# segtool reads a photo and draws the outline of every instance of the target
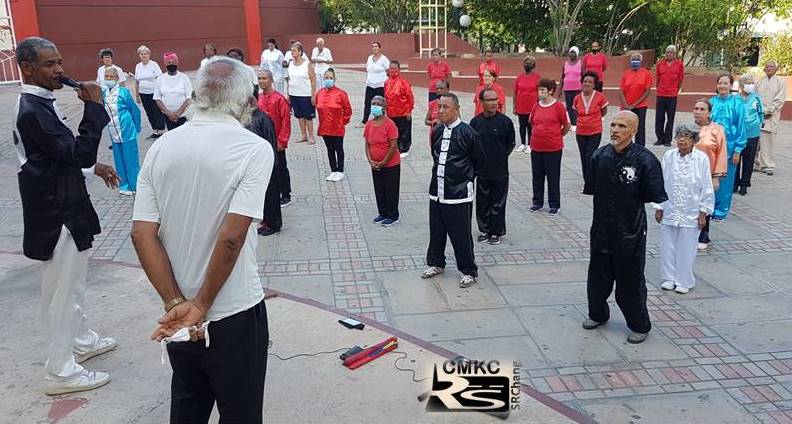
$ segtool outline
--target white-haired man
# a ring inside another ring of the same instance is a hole
[[[262,219],[266,191],[273,165],[273,153],[269,143],[244,127],[250,121],[254,103],[249,72],[242,62],[218,55],[209,59],[198,71],[191,121],[169,133],[149,150],[141,170],[133,216],[132,239],[144,270],[163,302],[166,312],[152,336],[157,341],[181,331],[189,332],[190,341],[168,343],[168,352],[173,371],[171,390],[171,423],[207,422],[216,400],[221,422],[261,423],[267,353],[268,331],[264,292],[257,273],[256,258],[256,223]]]
[[[756,162],[756,168],[768,175],[773,175],[775,166],[774,155],[774,149],[775,141],[781,115],[781,110],[786,99],[787,87],[785,79],[776,75],[778,65],[776,61],[771,60],[766,63],[764,70],[765,75],[759,79],[755,88],[762,101],[764,116],[764,120],[761,129],[759,144],[759,153]]]
[[[656,64],[656,77],[657,81],[656,92],[656,101],[655,132],[657,139],[654,145],[663,145],[667,147],[671,147],[672,134],[674,123],[678,94],[681,90],[682,85],[684,78],[684,66],[681,60],[677,59],[677,48],[673,45],[668,45],[665,51],[665,58]]]
[[[333,58],[330,49],[325,47],[325,40],[320,37],[316,39],[316,47],[312,50],[311,61],[315,64],[316,82],[316,87],[317,91],[324,86],[323,79],[324,74],[330,67],[333,62]]]

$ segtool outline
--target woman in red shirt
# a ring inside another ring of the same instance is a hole
[[[438,98],[429,102],[425,119],[425,125],[429,126],[429,134],[430,146],[431,144],[431,134],[433,129],[435,125],[439,123],[439,105]],[[436,85],[436,92],[438,96],[449,92],[450,86],[449,82],[444,80],[440,80]]]
[[[607,108],[609,104],[605,95],[600,92],[595,90],[596,86],[599,81],[598,74],[593,71],[586,71],[582,77],[582,92],[575,97],[573,101],[573,106],[577,113],[577,125],[576,138],[579,150],[584,180],[589,176],[587,170],[593,153],[600,146],[602,135],[602,123],[603,117],[607,112]]]
[[[375,96],[371,102],[371,119],[366,123],[363,134],[365,142],[366,155],[372,170],[372,175],[378,214],[372,221],[387,227],[397,223],[399,219],[398,203],[399,199],[400,173],[400,156],[397,151],[398,130],[395,123],[385,115],[386,99],[381,96]]]
[[[494,71],[489,69],[484,72],[484,82],[478,86],[474,95],[474,101],[475,109],[474,116],[480,115],[483,111],[483,107],[480,102],[480,94],[484,89],[489,88],[495,90],[498,96],[498,112],[503,112],[505,104],[505,90],[496,82],[498,74]]]
[[[645,146],[645,128],[646,114],[648,106],[647,100],[653,83],[653,78],[650,71],[642,67],[642,57],[641,53],[635,52],[630,55],[630,68],[624,71],[620,85],[621,110],[629,110],[635,113],[639,119],[639,124],[635,138],[635,143]]]
[[[324,74],[323,87],[317,92],[316,103],[319,119],[318,135],[323,137],[327,150],[331,173],[326,177],[326,181],[338,182],[344,179],[344,157],[343,140],[345,132],[345,127],[351,120],[352,112],[349,98],[346,92],[335,86],[336,79],[334,70],[330,68]]]
[[[490,70],[494,72],[495,75],[501,75],[501,70],[499,64],[494,60],[492,51],[489,47],[485,49],[484,56],[484,61],[480,65],[478,70],[479,80],[479,84],[484,83],[484,74],[486,70]]]
[[[553,97],[557,87],[555,80],[543,78],[539,81],[538,88],[539,101],[531,113],[530,120],[532,127],[532,135],[530,144],[531,152],[533,204],[528,210],[533,213],[542,209],[544,202],[544,184],[547,179],[549,212],[550,216],[557,216],[560,208],[560,178],[562,151],[564,146],[563,138],[569,131],[571,126],[564,106]]]
[[[538,83],[541,78],[539,74],[534,71],[536,60],[534,56],[526,56],[523,61],[523,65],[525,72],[516,78],[514,86],[513,106],[514,114],[518,116],[521,145],[517,147],[517,151],[528,153],[527,144],[530,141],[531,135],[530,114],[533,108],[537,104],[538,98],[537,90],[538,88]]]
[[[426,70],[429,81],[428,90],[429,88],[428,101],[431,102],[439,98],[440,94],[436,90],[436,84],[440,81],[448,81],[451,75],[451,69],[447,62],[441,59],[442,51],[436,48],[431,51],[431,57],[432,61],[428,64]]]

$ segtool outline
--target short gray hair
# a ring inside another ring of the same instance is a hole
[[[631,60],[633,56],[638,56],[642,62],[643,58],[642,53],[641,53],[637,51],[634,51],[630,53],[629,57]]]
[[[675,139],[679,138],[683,136],[689,136],[696,144],[699,140],[699,134],[700,130],[698,126],[690,123],[686,123],[680,125],[676,127],[674,135]]]
[[[191,113],[196,113],[212,111],[230,115],[245,125],[249,124],[252,118],[253,107],[251,103],[252,92],[251,83],[251,69],[240,61],[223,56],[213,56],[197,72],[195,86],[195,100],[191,108]]]
[[[38,50],[51,49],[55,50],[57,49],[54,43],[49,40],[39,37],[29,37],[21,41],[17,46],[15,53],[17,63],[21,65],[22,62],[35,63],[38,59]]]
[[[116,78],[120,76],[118,71],[116,67],[114,66],[110,66],[112,67],[106,68],[105,67],[104,72],[106,75],[109,71],[111,74],[115,74]]]
[[[274,78],[273,74],[269,69],[263,68],[264,69],[260,69],[256,72],[257,76],[265,75],[272,80]]]
[[[373,101],[376,100],[380,100],[385,104],[387,105],[387,101],[385,97],[380,95],[374,95],[371,100],[371,104],[373,104]]]
[[[144,45],[142,45],[137,48],[137,53],[139,54],[145,52],[151,54],[151,50],[146,46]]]
[[[665,50],[666,52],[671,51],[677,52],[677,49],[675,45],[668,45]]]

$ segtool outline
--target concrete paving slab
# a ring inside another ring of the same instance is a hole
[[[585,282],[569,282],[565,283],[542,283],[507,285],[500,285],[499,287],[509,305],[514,306],[566,305],[573,304],[583,304],[587,302]]]
[[[499,265],[486,268],[486,272],[493,280],[497,284],[509,285],[514,284],[528,284],[562,282],[573,282],[586,281],[588,265],[588,262],[571,262],[567,263],[545,264],[507,265]]]
[[[726,340],[733,345],[741,352],[745,354],[761,353],[766,352],[779,352],[792,350],[792,337],[790,337],[790,329],[792,329],[792,320],[786,319],[785,320],[762,322],[727,324],[712,325],[713,330],[719,334]],[[762,310],[757,310],[756,314],[761,316]]]
[[[393,327],[429,341],[442,341],[468,339],[475,339],[485,337],[518,336],[527,334],[525,330],[515,314],[510,309],[490,309],[484,310],[406,315],[400,315],[392,317]]]
[[[681,299],[677,301],[707,324],[738,323],[784,319],[792,316],[792,304],[785,296],[771,295],[758,295],[754,296],[731,297],[710,299]]]

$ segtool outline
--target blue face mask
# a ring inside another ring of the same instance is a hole
[[[636,69],[640,68],[642,62],[639,60],[631,60],[630,62],[630,66],[632,69]]]
[[[382,106],[378,105],[372,105],[371,108],[371,114],[375,117],[379,117],[383,115],[384,114],[384,110]]]
[[[117,86],[117,81],[113,80],[104,80],[103,82],[104,86],[108,88],[108,89],[112,89]]]
[[[330,89],[328,88],[333,88],[335,85],[335,80],[329,79],[324,79],[323,82],[324,87]]]

